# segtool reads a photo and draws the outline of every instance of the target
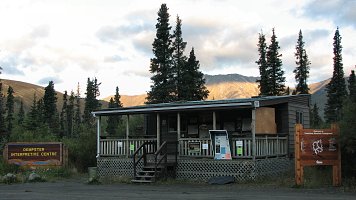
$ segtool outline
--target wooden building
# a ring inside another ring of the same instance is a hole
[[[97,160],[98,174],[102,177],[124,176],[135,177],[136,181],[143,182],[154,181],[157,177],[169,175],[181,179],[206,180],[214,176],[233,176],[238,180],[248,180],[263,176],[274,175],[290,169],[291,159],[294,154],[294,127],[297,122],[309,128],[309,111],[310,95],[293,95],[289,96],[276,96],[239,99],[181,102],[167,103],[111,109],[105,109],[92,112],[97,120]],[[214,160],[214,148],[210,137],[209,130],[226,130],[230,144],[231,160]],[[124,116],[126,127],[124,137],[119,138],[107,137],[103,127],[104,119],[109,116]],[[136,115],[143,115],[142,125],[130,129],[130,118]]]

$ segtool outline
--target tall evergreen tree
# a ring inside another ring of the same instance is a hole
[[[23,99],[22,101],[21,99],[20,106],[17,117],[17,124],[20,126],[22,126],[25,119],[25,113],[23,103]]]
[[[85,101],[84,114],[83,118],[86,124],[93,124],[94,120],[93,122],[94,119],[91,113],[93,111],[99,109],[101,105],[98,99],[97,98],[100,94],[99,89],[99,85],[102,83],[98,83],[97,79],[95,78],[91,80],[88,77],[87,83],[86,96]]]
[[[34,130],[39,126],[42,121],[40,122],[38,118],[39,115],[37,107],[37,98],[36,93],[34,93],[33,100],[33,102],[31,106],[30,110],[26,116],[25,120],[25,124],[24,124],[26,129],[29,130]]]
[[[333,46],[333,51],[334,55],[333,60],[333,66],[334,68],[333,75],[330,82],[326,87],[327,95],[327,102],[325,108],[325,117],[327,122],[336,122],[340,120],[340,114],[342,109],[342,105],[343,101],[347,95],[346,86],[344,75],[342,59],[342,48],[341,41],[342,37],[340,35],[338,27],[335,32]]]
[[[186,87],[182,84],[182,71],[187,61],[187,57],[185,56],[184,55],[185,48],[187,43],[183,41],[182,34],[182,29],[181,31],[182,22],[178,15],[176,21],[176,27],[173,33],[173,36],[174,40],[172,45],[173,45],[173,69],[175,72],[174,76],[175,74],[176,83],[175,81],[176,87],[176,100],[180,101],[181,100],[185,100],[181,98],[181,95],[184,91]]]
[[[147,97],[147,101],[146,103],[150,104],[166,102],[170,102],[175,100],[175,91],[176,89],[174,77],[174,70],[172,70],[172,55],[173,49],[171,46],[172,41],[170,33],[171,27],[169,23],[169,16],[168,9],[166,4],[162,4],[158,12],[158,15],[156,27],[156,37],[152,45],[153,49],[154,58],[151,58],[150,67],[150,73],[154,74],[152,75],[151,79],[153,83],[151,86],[151,91],[148,92]]]
[[[302,32],[300,29],[297,42],[295,55],[296,59],[296,63],[297,67],[295,68],[293,72],[295,73],[295,79],[297,83],[296,90],[297,94],[309,94],[309,90],[310,90],[307,83],[307,79],[309,76],[310,65],[311,63],[308,58],[308,56],[304,47],[305,43],[304,44]]]
[[[266,55],[267,59],[267,71],[266,69],[268,76],[268,83],[270,90],[268,91],[268,95],[275,96],[280,96],[285,94],[285,81],[284,72],[282,69],[282,61],[281,59],[282,55],[277,51],[281,48],[280,47],[275,34],[274,27],[272,30],[273,33],[271,39],[271,43],[268,48],[267,51]]]
[[[6,125],[4,113],[5,113],[4,110],[4,96],[2,90],[2,83],[0,79],[0,139],[1,139],[0,141],[4,139],[6,139]],[[1,72],[1,67],[0,69],[0,74]]]
[[[67,99],[68,95],[66,90],[63,95],[63,104],[62,109],[60,115],[60,127],[61,131],[59,132],[61,132],[60,136],[62,137],[64,136],[68,136],[68,129],[66,121],[67,123],[67,113],[68,105],[67,107],[68,101],[68,97]]]
[[[67,132],[70,137],[73,137],[73,126],[74,118],[75,110],[74,112],[75,102],[75,95],[73,91],[71,91],[71,94],[69,98],[69,102],[67,106],[66,114],[66,120]]]
[[[14,92],[13,88],[10,86],[9,85],[7,93],[6,110],[7,114],[6,116],[7,130],[7,134],[8,136],[11,135],[13,127],[14,115],[14,95],[13,97]]]
[[[255,62],[258,64],[259,68],[260,75],[260,79],[255,82],[258,82],[259,83],[259,87],[258,85],[260,91],[259,95],[269,95],[269,90],[270,92],[268,81],[267,67],[267,63],[266,56],[267,46],[265,38],[265,36],[262,32],[260,33],[259,34],[259,41],[257,45],[258,47],[259,56],[259,60]]]
[[[191,101],[203,100],[207,98],[209,93],[205,85],[205,81],[203,73],[199,71],[199,62],[196,58],[194,51],[194,48],[191,49],[189,58],[182,71],[182,83],[180,84],[184,85],[185,89],[181,94],[181,98],[182,100]]]
[[[350,99],[354,102],[356,102],[356,84],[355,71],[353,70],[351,70],[351,73],[348,80],[349,85],[348,86]]]
[[[107,123],[108,124],[106,130],[108,134],[112,136],[113,135],[117,132],[118,126],[120,122],[121,119],[120,116],[112,115],[114,116],[108,116]],[[122,104],[120,100],[119,88],[117,86],[116,88],[116,92],[114,98],[110,98],[109,105],[108,103],[108,108],[117,108],[122,107]]]
[[[321,128],[321,127],[323,123],[322,119],[319,114],[319,109],[316,103],[315,102],[313,108],[310,109],[310,124],[312,128]]]
[[[73,131],[73,135],[74,137],[78,136],[80,128],[81,120],[81,116],[80,99],[80,86],[78,82],[76,93],[75,95],[74,114],[74,120]]]
[[[57,133],[59,126],[57,119],[56,121],[57,109],[57,101],[56,92],[54,88],[54,84],[53,81],[50,81],[47,87],[45,87],[45,91],[43,99],[43,110],[44,120],[48,125],[53,133]]]

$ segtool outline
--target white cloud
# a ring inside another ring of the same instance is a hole
[[[2,27],[0,34],[0,63],[3,68],[2,78],[9,78],[32,83],[36,83],[47,77],[56,78],[55,88],[61,91],[74,89],[79,81],[84,92],[87,77],[97,77],[102,84],[100,88],[103,97],[113,93],[118,85],[122,94],[137,94],[146,92],[150,86],[149,62],[152,55],[152,43],[155,36],[157,12],[161,4],[159,0],[146,1],[130,0],[101,0],[52,1],[36,0],[21,1],[3,0],[0,4],[0,23]],[[266,35],[267,43],[269,43],[272,28],[276,29],[277,38],[280,43],[283,62],[288,84],[293,85],[294,51],[299,29],[303,31],[307,51],[311,61],[310,82],[318,81],[328,78],[332,75],[332,40],[336,27],[340,25],[340,32],[342,37],[344,67],[346,76],[354,66],[356,33],[355,26],[355,2],[343,0],[325,2],[304,0],[296,1],[291,0],[283,1],[276,0],[258,1],[213,0],[199,1],[183,0],[179,1],[167,0],[170,16],[170,23],[174,29],[176,16],[179,15],[183,22],[183,38],[187,42],[186,55],[194,47],[197,58],[200,62],[202,72],[210,74],[238,73],[249,76],[258,76],[258,69],[255,62],[258,58],[257,48],[258,34],[262,29]]]

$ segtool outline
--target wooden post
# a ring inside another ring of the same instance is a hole
[[[129,158],[130,151],[129,136],[129,115],[127,115],[126,128],[126,148],[127,158]]]
[[[341,186],[341,180],[342,182],[341,173],[341,149],[338,149],[338,160],[336,164],[334,165],[333,166],[333,186]],[[337,124],[331,124],[331,128],[333,132],[337,133],[337,137],[340,138],[340,133],[339,128]],[[337,148],[341,148],[339,139],[337,142]]]
[[[179,142],[181,134],[181,121],[180,114],[178,111],[177,116],[177,138],[178,144],[179,146]],[[180,151],[178,147],[177,152],[178,156],[179,155],[179,151]]]
[[[100,156],[100,126],[101,116],[98,116],[97,119],[97,156],[95,157],[99,158]]]
[[[216,113],[217,112],[213,111],[213,130],[216,130]]]
[[[252,120],[251,124],[252,140],[252,155],[254,162],[256,158],[256,136],[255,138],[256,132],[256,108],[253,108],[252,111]]]
[[[157,118],[156,116],[157,120],[156,119],[157,123],[156,121],[157,126],[157,133],[156,131],[157,137],[157,150],[160,146],[160,115],[161,114],[157,113]]]
[[[301,148],[300,139],[300,132],[303,128],[304,127],[300,124],[296,124],[295,127],[296,132],[295,133],[295,150],[294,148],[295,154],[295,181],[298,186],[302,185],[303,179],[303,167],[301,166],[300,153],[300,146]]]

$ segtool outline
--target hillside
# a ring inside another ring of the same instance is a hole
[[[253,96],[257,96],[259,91],[257,82],[256,84],[257,77],[248,77],[237,74],[228,74],[226,75],[205,75],[206,85],[210,93],[208,99],[214,99],[247,98]],[[43,97],[44,93],[44,87],[19,81],[9,80],[3,79],[3,92],[6,93],[8,86],[11,85],[15,91],[14,95],[17,109],[22,98],[23,99],[25,111],[28,111],[32,105],[34,92],[38,99]],[[316,103],[320,109],[319,111],[321,115],[323,115],[324,105],[326,101],[326,94],[325,87],[330,80],[325,80],[317,83],[310,84],[310,86],[312,97],[312,104]],[[125,107],[130,106],[143,105],[147,94],[135,95],[127,95],[121,94],[121,101]],[[63,93],[57,92],[58,104],[58,109],[60,110],[63,104],[62,99]],[[103,108],[107,107],[107,103],[110,99],[110,96],[102,99]],[[81,98],[81,107],[84,108],[84,100]]]

